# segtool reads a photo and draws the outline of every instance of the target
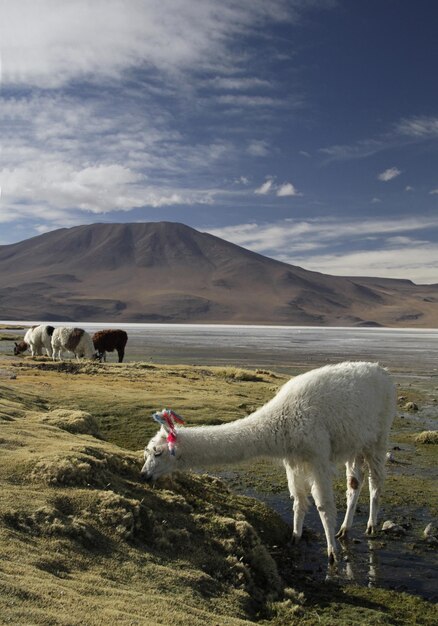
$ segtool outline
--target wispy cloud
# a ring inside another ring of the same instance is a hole
[[[438,138],[438,117],[414,116],[415,117],[402,119],[396,126],[396,130],[397,134],[404,135],[408,137],[421,139],[434,138]]]
[[[438,195],[438,188],[432,190],[428,193],[431,195]]]
[[[414,116],[410,118],[404,118],[395,123],[385,132],[373,138],[363,139],[351,144],[337,144],[319,149],[319,153],[326,156],[327,162],[367,158],[381,152],[424,141],[432,140],[438,138],[438,117]]]
[[[2,44],[2,84],[23,84],[51,88],[62,86],[73,80],[117,79],[132,68],[142,66],[177,76],[177,72],[216,68],[235,70],[235,56],[232,60],[227,47],[231,39],[261,28],[268,22],[297,22],[303,12],[315,5],[330,6],[330,0],[304,3],[300,0],[272,0],[268,3],[258,0],[237,3],[233,0],[223,0],[219,3],[214,0],[179,0],[176,7],[175,0],[130,0],[128,9],[125,3],[113,0],[91,2],[87,0],[19,0],[2,0],[0,14],[0,37]]]
[[[268,155],[270,151],[269,145],[267,141],[263,140],[254,140],[249,143],[247,149],[247,153],[252,156],[257,157],[263,157]]]
[[[397,219],[379,219],[359,221],[352,221],[337,219],[289,220],[280,222],[263,224],[248,223],[219,229],[208,230],[212,233],[254,251],[294,265],[299,265],[311,270],[342,275],[363,275],[409,278],[417,282],[437,282],[438,270],[438,248],[430,237],[432,231],[438,229],[438,217],[423,216],[408,218],[402,216]],[[414,238],[413,233],[422,234]]]
[[[383,182],[388,182],[399,176],[402,172],[396,167],[392,167],[387,169],[381,173],[377,176],[378,180],[382,181]]]
[[[373,139],[369,139],[367,140],[363,140],[351,145],[335,145],[319,149],[320,153],[327,156],[328,161],[348,160],[352,159],[363,158],[373,155],[387,147],[383,140]]]
[[[261,79],[256,77],[243,76],[237,77],[222,77],[218,76],[208,82],[209,84],[219,90],[228,91],[239,91],[258,90],[270,88],[273,84],[271,82],[265,79]]]
[[[409,279],[418,284],[437,283],[438,267],[438,251],[437,246],[431,243],[421,244],[410,243],[397,246],[383,246],[379,249],[371,250],[364,250],[339,254],[316,255],[305,258],[296,258],[294,262],[314,271],[322,271],[327,274],[346,276],[356,276],[389,277],[403,279]]]

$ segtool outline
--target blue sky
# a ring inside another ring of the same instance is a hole
[[[361,2],[339,0],[149,0],[2,0],[0,7],[1,88],[0,97],[1,150],[0,155],[0,244],[12,243],[57,228],[97,222],[178,221],[219,236],[260,253],[322,273],[408,278],[420,283],[438,282],[438,36],[438,4],[432,0],[368,0]]]

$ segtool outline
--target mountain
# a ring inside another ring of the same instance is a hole
[[[206,233],[202,233],[182,224],[161,222],[160,223],[96,224],[53,231],[15,244],[0,246],[0,319],[37,319],[50,321],[161,322],[257,323],[303,325],[370,325],[436,327],[438,323],[438,285],[416,285],[409,280],[339,277],[309,271],[268,258]]]

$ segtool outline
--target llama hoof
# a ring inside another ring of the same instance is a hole
[[[302,536],[295,533],[293,533],[290,543],[290,544],[295,546],[296,545],[300,542],[301,537]]]
[[[375,535],[375,527],[373,526],[368,526],[366,530],[365,534],[371,536]]]
[[[342,526],[336,535],[336,538],[342,540],[347,540],[349,537],[349,530],[346,528],[342,528]]]

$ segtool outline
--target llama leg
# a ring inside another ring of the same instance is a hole
[[[362,471],[363,458],[359,457],[346,463],[347,490],[346,494],[347,502],[347,507],[344,520],[336,536],[339,538],[343,538],[347,536],[352,524],[358,500],[363,483],[363,469]]]
[[[119,363],[121,363],[123,362],[124,354],[124,348],[119,348],[118,350],[117,348],[118,356]]]
[[[305,515],[308,509],[309,504],[308,495],[309,490],[307,482],[299,469],[294,469],[286,459],[284,461],[287,477],[290,496],[293,500],[293,530],[292,543],[298,542],[302,535],[303,524]]]
[[[369,517],[367,525],[366,534],[373,535],[377,528],[377,520],[380,498],[385,476],[385,466],[384,468],[385,459],[384,452],[382,455],[375,455],[371,458],[366,458],[369,466],[369,481],[370,503],[370,508]]]
[[[311,492],[319,513],[322,524],[325,532],[327,544],[327,551],[330,563],[334,563],[336,559],[335,523],[336,521],[336,509],[331,478],[331,473],[329,465],[318,470],[313,470]]]

